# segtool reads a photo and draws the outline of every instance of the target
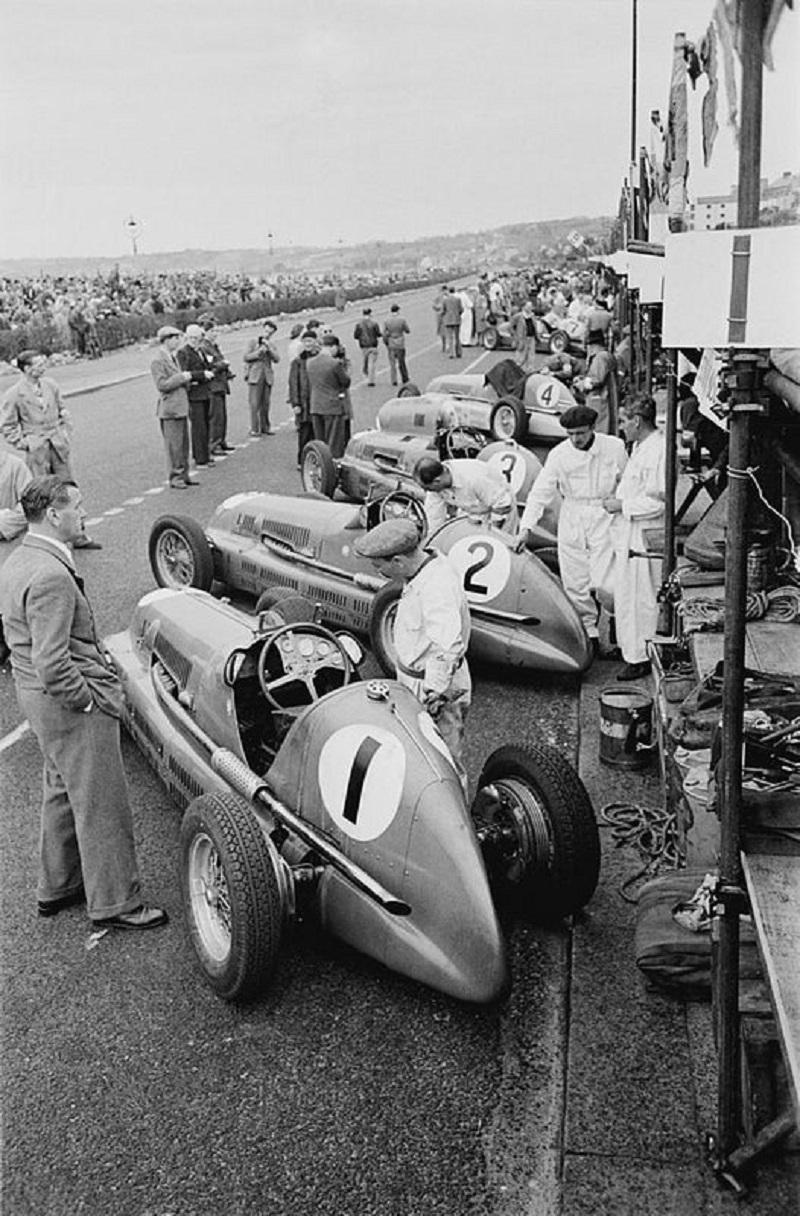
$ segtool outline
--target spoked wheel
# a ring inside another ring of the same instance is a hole
[[[318,440],[312,440],[304,446],[301,458],[301,478],[304,490],[321,494],[328,498],[332,498],[336,489],[338,478],[336,463],[328,445]]]
[[[512,439],[519,442],[527,436],[528,426],[527,413],[523,403],[516,398],[507,396],[500,399],[493,407],[490,418],[490,430],[495,439]]]
[[[562,917],[582,909],[594,893],[599,875],[600,854],[599,835],[589,796],[575,771],[555,748],[540,745],[523,748],[511,746],[500,748],[488,758],[480,778],[472,814],[489,875],[501,894],[511,899],[527,913],[547,920]]]
[[[163,516],[156,520],[151,530],[148,547],[151,569],[159,586],[176,589],[188,587],[210,590],[214,575],[212,552],[202,526],[193,518],[180,516]]]
[[[403,584],[393,581],[386,584],[377,592],[372,605],[369,626],[370,643],[376,658],[384,672],[391,678],[395,678],[397,673],[394,639],[394,624]]]
[[[549,341],[549,347],[552,354],[562,355],[567,351],[569,344],[569,337],[565,331],[560,330],[556,330],[551,333]]]
[[[288,886],[290,879],[274,847],[260,827],[248,805],[234,794],[218,793],[200,796],[189,805],[182,822],[180,839],[183,900],[190,938],[204,977],[217,994],[225,1000],[245,1000],[267,989],[276,969],[282,933],[290,903]]]
[[[499,340],[497,328],[489,327],[482,333],[482,343],[484,348],[491,351],[497,348]]]

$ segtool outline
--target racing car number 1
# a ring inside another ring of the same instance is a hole
[[[406,761],[403,745],[396,736],[382,728],[352,723],[337,730],[327,739],[320,752],[318,766],[319,787],[326,810],[337,825],[349,838],[360,841],[372,840],[383,834],[392,823],[399,808],[404,784]]]
[[[510,546],[490,535],[472,534],[457,541],[447,552],[448,558],[461,575],[467,599],[474,603],[483,603],[497,598],[504,590],[508,583],[511,567]]]

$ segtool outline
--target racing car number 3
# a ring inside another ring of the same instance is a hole
[[[406,760],[403,746],[399,739],[388,731],[372,726],[352,724],[335,731],[326,741],[320,752],[318,768],[319,787],[325,808],[340,829],[352,839],[361,841],[372,840],[383,834],[392,823],[399,808],[404,784]]]
[[[486,602],[499,596],[507,585],[511,567],[510,551],[508,545],[489,535],[472,535],[458,540],[447,553],[448,558],[461,575],[468,600],[475,602]]]

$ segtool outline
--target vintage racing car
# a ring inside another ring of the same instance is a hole
[[[333,503],[317,496],[292,497],[261,493],[241,493],[222,502],[205,528],[190,517],[167,515],[155,520],[149,539],[150,564],[159,586],[210,589],[214,580],[255,597],[282,588],[305,595],[320,607],[324,621],[335,626],[370,635],[378,649],[378,659],[391,669],[391,625],[394,609],[383,594],[376,610],[376,595],[384,586],[368,559],[356,555],[354,545],[360,533],[393,513],[422,512],[416,502],[400,492],[367,504]],[[482,661],[530,670],[577,674],[586,669],[591,659],[590,645],[580,619],[558,580],[531,551],[515,552],[511,538],[498,531],[456,516],[429,538],[427,542],[450,557],[462,574],[472,614],[471,655]]]
[[[446,374],[435,377],[420,398],[406,397],[387,401],[379,410],[377,420],[380,428],[389,431],[403,429],[415,403],[443,393],[450,397],[449,417],[452,425],[468,426],[489,433],[496,439],[510,439],[549,448],[566,437],[559,420],[562,413],[577,402],[568,386],[551,374],[544,372],[525,373],[512,361],[508,360],[484,373]],[[509,377],[503,377],[504,370],[513,374]]]
[[[576,352],[580,346],[574,335],[570,335],[567,329],[552,323],[544,316],[534,315],[534,322],[536,350],[540,352],[559,355],[569,352]],[[512,320],[508,315],[490,313],[487,318],[487,325],[482,334],[481,342],[484,348],[491,351],[514,349],[516,344]]]
[[[315,917],[322,928],[393,970],[466,1002],[491,1002],[504,994],[508,985],[506,955],[494,901],[510,895],[527,914],[557,917],[579,910],[593,895],[599,872],[598,834],[592,807],[578,776],[553,747],[502,747],[487,759],[469,809],[447,747],[421,704],[404,688],[391,681],[358,681],[359,644],[306,618],[288,620],[275,609],[252,617],[200,591],[161,589],[142,597],[128,630],[106,638],[105,649],[124,686],[124,724],[174,799],[186,808],[180,832],[181,895],[191,942],[205,979],[224,1000],[245,1000],[267,989],[273,978],[290,921]]]

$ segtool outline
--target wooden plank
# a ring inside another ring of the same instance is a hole
[[[767,975],[784,1057],[792,1088],[795,1107],[800,1113],[800,856],[783,856],[743,854],[742,863],[761,955]]]
[[[745,657],[744,661],[747,668],[767,674],[781,674],[800,677],[800,627],[789,623],[761,621],[748,624],[746,628]],[[698,679],[702,679],[711,674],[724,655],[724,633],[696,633],[691,636],[689,645]]]

